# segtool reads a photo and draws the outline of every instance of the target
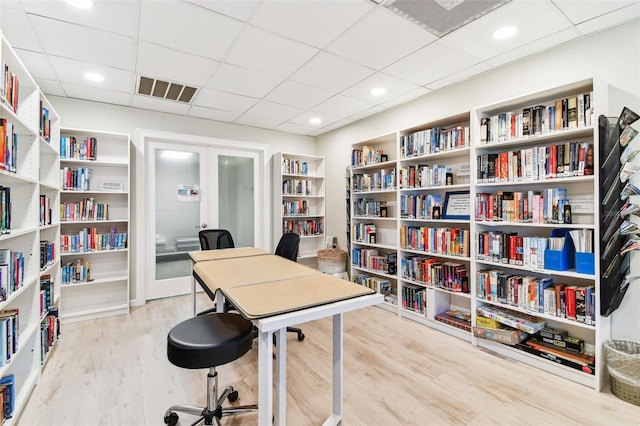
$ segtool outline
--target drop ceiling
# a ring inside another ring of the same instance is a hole
[[[36,80],[45,94],[145,109],[307,135],[319,135],[481,73],[578,38],[640,18],[640,1],[596,0],[213,0],[206,1],[96,0],[92,9],[80,10],[61,0],[0,0],[1,31]],[[138,94],[138,83],[142,77],[197,89],[190,103]],[[519,28],[514,37],[504,40],[492,40],[492,32],[508,24]],[[104,75],[104,82],[92,82],[85,79],[85,71]],[[373,97],[371,89],[382,86],[387,92]],[[321,118],[321,124],[310,124],[310,118]]]

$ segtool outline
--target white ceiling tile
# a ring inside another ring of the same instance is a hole
[[[28,14],[43,16],[92,28],[132,37],[137,36],[140,4],[141,0],[120,0],[94,1],[91,9],[79,9],[72,6],[67,1],[57,0],[29,0],[21,2]]]
[[[573,0],[552,0],[553,4],[561,10],[563,14],[569,18],[573,24],[578,24],[587,21],[637,2],[628,0],[623,1],[617,0],[583,0],[579,1]]]
[[[374,73],[374,71],[366,67],[354,63],[325,52],[321,52],[312,59],[299,70],[291,76],[291,80],[335,92],[339,92],[364,79]]]
[[[465,80],[474,76],[490,70],[492,68],[486,63],[481,63],[466,69],[443,78],[434,82],[428,84],[426,87],[431,90],[436,90],[449,85]]]
[[[464,51],[448,45],[442,41],[436,41],[382,70],[384,73],[421,85],[437,80],[460,70],[481,62],[478,58]]]
[[[35,52],[27,50],[15,49],[16,53],[30,74],[35,78],[42,78],[51,80],[55,80],[57,77],[47,58],[43,53]]]
[[[56,96],[65,97],[66,95],[62,86],[59,82],[55,80],[50,80],[41,78],[37,78],[36,81],[42,92],[47,96],[52,95]]]
[[[313,110],[311,111],[306,111],[293,118],[289,120],[289,123],[302,126],[311,128],[312,129],[316,129],[327,126],[331,124],[342,120],[344,117],[337,116],[329,113],[324,113],[317,111]],[[320,118],[322,121],[318,124],[311,124],[309,120],[313,118]]]
[[[3,0],[1,6],[0,4],[0,8],[5,9],[7,8],[12,9],[16,9],[21,10],[20,1],[18,0]],[[0,13],[2,13],[1,10]]]
[[[191,105],[179,102],[138,95],[134,95],[132,103],[133,107],[157,111],[176,114],[186,115]]]
[[[334,123],[326,126],[319,129],[318,130],[311,133],[310,134],[314,136],[318,136],[319,135],[327,132],[333,130],[343,127],[353,122],[353,120],[349,119],[344,119]]]
[[[364,109],[368,109],[373,104],[368,102],[341,95],[337,95],[313,107],[313,111],[319,112],[323,114],[329,114],[337,116],[341,118],[345,118],[354,114]]]
[[[239,36],[224,62],[284,77],[289,75],[300,67],[320,51],[317,49],[253,27],[247,27]]]
[[[636,2],[631,5],[593,19],[589,20],[577,25],[577,29],[583,34],[587,34],[609,28],[619,24],[627,22],[640,17],[640,2]]]
[[[59,81],[63,82],[73,83],[82,82],[84,86],[89,86],[104,90],[111,90],[123,92],[130,92],[135,85],[135,78],[134,73],[100,65],[91,64],[64,58],[53,56],[49,56],[51,62]],[[93,82],[85,79],[83,75],[87,72],[93,72],[101,75],[105,78],[103,82]]]
[[[408,102],[414,100],[431,92],[432,91],[424,87],[421,87],[405,94],[392,99],[382,104],[383,107],[388,108]]]
[[[204,8],[215,11],[224,15],[235,18],[244,22],[250,16],[258,1],[259,0],[244,0],[240,1],[236,0],[217,0],[213,1],[209,0],[190,0],[189,2]]]
[[[272,75],[263,74],[257,71],[247,69],[227,64],[221,64],[215,74],[207,84],[206,87],[223,91],[239,94],[256,98],[262,98],[280,83],[281,79]]]
[[[285,81],[277,87],[265,97],[265,99],[282,104],[291,105],[296,107],[305,109],[310,108],[325,100],[333,95],[333,93],[328,91],[305,85],[291,81]]]
[[[192,106],[188,113],[189,117],[190,116],[225,122],[232,122],[242,114],[239,112],[235,112],[197,106]]]
[[[192,103],[192,105],[221,110],[237,112],[241,113],[245,111],[256,103],[258,99],[221,91],[208,89],[201,89]]]
[[[575,27],[570,27],[566,29],[553,34],[507,52],[487,60],[486,63],[487,63],[494,67],[500,66],[539,52],[550,49],[554,46],[560,45],[580,37],[580,33]]]
[[[151,77],[164,79],[193,86],[203,86],[209,79],[218,65],[217,61],[177,51],[141,41],[139,42],[136,71],[140,74]]]
[[[301,109],[262,100],[257,103],[247,111],[247,114],[258,117],[266,118],[283,122],[287,121],[291,118],[303,112]]]
[[[367,117],[377,113],[382,112],[386,108],[381,105],[377,105],[367,109],[359,112],[349,117],[348,118],[349,121],[353,122]]]
[[[383,103],[396,97],[407,93],[418,88],[415,84],[381,73],[377,73],[343,91],[343,95],[361,100],[372,105]],[[386,93],[380,96],[375,96],[371,94],[371,90],[378,87],[382,87],[386,89]]]
[[[97,30],[74,24],[65,23],[51,19],[32,15],[31,21],[35,27],[38,36],[46,53],[58,56],[115,67],[127,70],[133,70],[134,42],[132,38],[103,31]]]
[[[554,6],[548,1],[513,0],[492,12],[481,17],[467,25],[445,36],[442,40],[454,47],[485,60],[517,48],[565,29],[570,26],[569,20]],[[516,34],[508,39],[496,40],[492,38],[493,32],[505,26],[515,26],[517,30]]]
[[[142,3],[139,39],[166,46],[170,48],[216,60],[222,59],[242,27],[241,23],[236,20],[202,8],[192,4],[181,2],[155,1],[150,2],[146,1]],[[167,30],[174,27],[175,31]]]
[[[130,93],[99,89],[94,87],[85,86],[69,83],[61,83],[68,97],[104,103],[129,106],[131,97]]]
[[[291,133],[304,135],[308,135],[315,131],[319,130],[311,126],[306,126],[288,122],[280,125],[273,129],[282,132]]]
[[[270,129],[273,129],[282,123],[282,122],[261,117],[256,117],[245,114],[240,117],[233,122],[239,124],[255,127]]]
[[[13,9],[4,7],[4,1],[0,15],[0,23],[2,30],[2,34],[14,49],[23,49],[38,52],[43,51],[38,39],[28,20],[27,16],[20,10]]]
[[[319,48],[323,48],[352,25],[360,18],[373,9],[373,5],[364,1],[335,1],[301,0],[296,1],[262,1],[250,20],[251,24]]]
[[[328,46],[326,50],[377,70],[382,69],[407,55],[436,40],[436,36],[413,24],[407,25],[407,20],[384,8],[378,8],[370,14],[355,24],[347,31]]]

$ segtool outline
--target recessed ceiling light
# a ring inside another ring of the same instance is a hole
[[[66,0],[66,2],[75,7],[81,9],[88,9],[93,7],[93,1],[91,0]]]
[[[508,38],[512,36],[517,32],[517,28],[513,26],[508,26],[499,29],[494,32],[492,36],[494,37],[492,38],[499,40]]]
[[[95,82],[100,82],[104,81],[104,76],[101,75],[96,73],[90,72],[88,72],[84,74],[84,77],[88,80]]]
[[[371,90],[371,95],[376,96],[381,96],[385,94],[386,94],[386,89],[383,87],[376,87]]]
[[[313,117],[309,119],[309,123],[315,125],[320,124],[322,123],[322,119],[318,117]]]

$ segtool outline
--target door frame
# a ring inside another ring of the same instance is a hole
[[[249,142],[145,129],[136,129],[136,162],[135,197],[131,197],[134,216],[133,226],[135,239],[132,243],[132,263],[131,277],[136,277],[131,288],[136,292],[131,295],[131,306],[137,306],[145,304],[147,299],[146,294],[147,281],[154,271],[147,272],[146,253],[145,247],[147,232],[148,203],[146,198],[149,177],[146,169],[148,146],[151,141],[189,144],[238,151],[257,153],[262,172],[258,173],[263,179],[256,179],[257,184],[255,188],[256,192],[261,193],[263,197],[257,197],[258,202],[257,211],[265,212],[256,228],[258,231],[255,246],[267,250],[271,248],[270,236],[271,220],[269,174],[269,145]]]

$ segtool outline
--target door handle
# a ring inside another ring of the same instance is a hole
[[[196,225],[195,228],[198,229],[206,229],[208,225],[207,223],[202,223],[200,226]]]

